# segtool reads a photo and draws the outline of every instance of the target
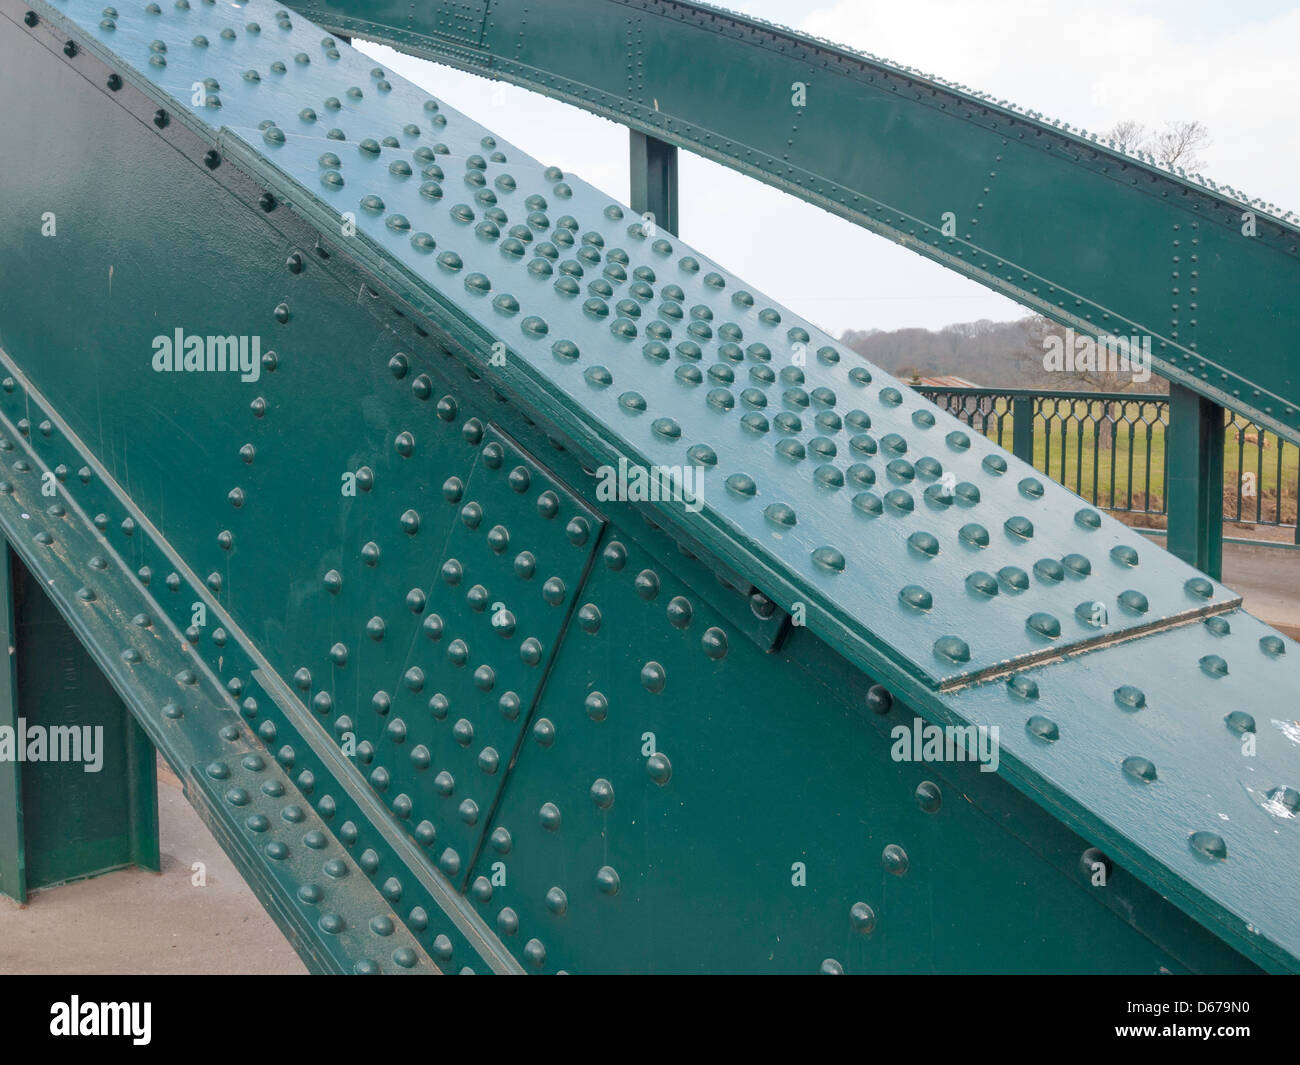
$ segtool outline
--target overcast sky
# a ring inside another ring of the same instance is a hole
[[[987,92],[1089,130],[1102,130],[1127,117],[1155,127],[1170,119],[1198,119],[1209,128],[1213,144],[1203,152],[1205,175],[1287,208],[1300,209],[1300,2],[1289,0],[983,0],[908,0],[903,4],[860,0],[735,0],[726,6],[857,48]],[[681,237],[766,294],[838,336],[844,329],[929,327],[986,318],[1006,321],[1027,313],[1019,305],[848,222],[702,158],[680,153]],[[626,128],[544,97],[358,42],[362,50],[549,165],[557,165],[628,201],[628,153]],[[767,242],[773,225],[797,238],[799,254],[773,256]],[[756,216],[771,224],[753,226]]]

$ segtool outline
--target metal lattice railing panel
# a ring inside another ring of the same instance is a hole
[[[1004,446],[1011,446],[1016,402],[1032,412],[1033,465],[1065,486],[1106,511],[1162,519],[1167,510],[1165,437],[1168,426],[1168,400],[1161,395],[1063,393],[989,389],[943,389],[920,387],[918,391],[979,432]],[[1296,498],[1300,492],[1300,447],[1239,414],[1226,412],[1224,505],[1222,518],[1245,527],[1296,529]]]

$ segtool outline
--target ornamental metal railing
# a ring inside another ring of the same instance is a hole
[[[920,386],[916,391],[1100,508],[1133,518],[1133,524],[1164,529],[1167,512],[1166,480],[1168,467],[1165,443],[1169,417],[1169,397],[1157,394],[1101,393],[984,388],[935,388]],[[1300,448],[1239,414],[1225,410],[1224,521],[1237,526],[1288,529],[1298,544],[1297,499],[1300,494]]]

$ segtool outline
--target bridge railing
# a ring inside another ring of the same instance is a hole
[[[1169,400],[1166,395],[985,388],[943,388],[916,386],[916,390],[958,418],[1100,508],[1116,513],[1132,524],[1157,529],[1166,527],[1168,459],[1165,443],[1169,420]],[[1223,519],[1268,540],[1280,539],[1265,530],[1290,531],[1292,542],[1300,544],[1300,530],[1297,526],[1297,500],[1300,495],[1300,449],[1242,415],[1225,410]]]

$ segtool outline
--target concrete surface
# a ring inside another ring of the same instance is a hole
[[[1294,639],[1300,640],[1300,550],[1293,550],[1224,544],[1223,583],[1243,596],[1244,606],[1247,611]]]
[[[178,779],[161,766],[159,793],[163,871],[159,874],[128,870],[34,894],[25,909],[0,896],[0,974],[75,974],[304,973],[304,967],[183,796]],[[1226,544],[1224,550],[1224,583],[1243,595],[1246,610],[1300,640],[1300,552]],[[193,862],[206,864],[206,887],[191,886]]]
[[[1294,639],[1300,640],[1300,549],[1224,543],[1223,548],[1223,584],[1242,596],[1244,609],[1266,623]],[[1161,549],[1165,548],[1165,537],[1147,535],[1148,539]],[[1225,527],[1225,536],[1240,532]],[[1289,532],[1285,542],[1290,543]],[[1134,530],[1146,534],[1141,528]]]
[[[182,794],[179,781],[163,766],[159,773],[161,873],[127,869],[33,894],[24,908],[0,896],[0,974],[303,974],[304,966]],[[194,862],[205,864],[205,887],[192,885]]]

